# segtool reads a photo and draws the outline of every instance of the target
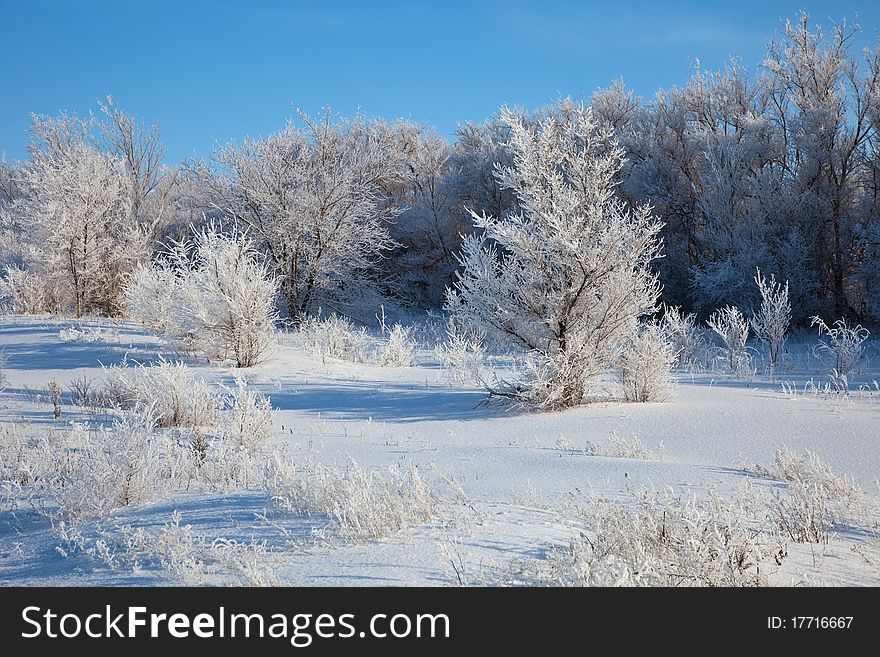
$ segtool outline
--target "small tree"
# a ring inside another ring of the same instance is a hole
[[[737,308],[732,306],[727,306],[715,311],[706,323],[725,343],[727,364],[731,372],[737,374],[741,372],[748,363],[748,357],[746,353],[746,347],[749,331],[749,322]]]
[[[630,339],[637,334],[639,317],[655,311],[660,288],[649,266],[662,248],[657,236],[661,225],[647,205],[631,209],[613,192],[624,155],[608,130],[600,129],[590,110],[568,99],[532,122],[507,109],[500,116],[510,129],[509,147],[514,156],[514,166],[496,169],[500,186],[514,190],[519,209],[496,217],[471,214],[482,235],[470,235],[464,242],[460,274],[447,295],[447,308],[460,320],[496,336],[509,346],[528,350],[536,364],[535,375],[503,394],[543,408],[559,408],[585,403],[597,377],[614,364]]]
[[[771,369],[775,369],[784,343],[791,317],[791,305],[789,299],[789,288],[787,280],[784,286],[776,281],[772,273],[769,283],[758,269],[754,280],[758,286],[762,300],[760,309],[751,319],[751,325],[759,339],[767,345],[769,352]]]

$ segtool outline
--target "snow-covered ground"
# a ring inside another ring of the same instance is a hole
[[[292,336],[284,336],[273,358],[264,365],[240,372],[189,361],[200,378],[229,385],[237,374],[272,400],[275,448],[298,461],[343,467],[351,459],[364,468],[416,467],[424,480],[444,498],[442,509],[430,521],[403,528],[377,540],[343,540],[328,517],[277,513],[260,485],[214,493],[195,488],[162,492],[152,503],[124,507],[111,515],[70,528],[52,527],[51,512],[6,483],[0,511],[0,583],[11,585],[142,585],[170,583],[161,559],[141,562],[123,555],[138,528],[151,532],[175,522],[201,536],[258,548],[241,558],[259,560],[279,583],[295,585],[449,585],[508,581],[521,563],[540,563],[554,546],[566,546],[581,528],[571,508],[602,498],[632,505],[629,490],[672,488],[703,495],[712,488],[729,497],[783,494],[787,485],[759,472],[772,465],[775,452],[784,446],[799,454],[810,449],[837,474],[848,476],[874,500],[880,468],[880,395],[872,381],[880,377],[870,366],[853,379],[849,397],[815,390],[825,380],[823,365],[806,357],[774,379],[758,376],[736,379],[718,374],[679,374],[675,399],[662,404],[602,402],[562,412],[530,413],[486,404],[483,389],[448,385],[430,351],[420,352],[414,367],[390,368],[320,359],[310,353]],[[101,366],[128,360],[147,361],[177,357],[170,347],[131,324],[96,320],[77,322],[53,318],[4,317],[0,325],[0,347],[5,355],[5,387],[0,396],[2,430],[28,436],[63,430],[72,423],[108,423],[110,415],[73,405],[68,387],[75,379],[105,377]],[[828,544],[787,544],[787,554],[769,575],[772,584],[821,583],[880,585],[877,505],[872,500],[855,516],[833,526]],[[60,418],[55,419],[45,387],[54,380],[64,389]],[[651,458],[627,458],[613,445],[630,444],[638,437]],[[223,559],[206,570],[205,582],[226,581]],[[795,393],[783,391],[782,382],[792,382]]]

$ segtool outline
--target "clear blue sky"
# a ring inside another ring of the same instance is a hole
[[[867,42],[876,42],[880,25],[880,2],[776,2],[768,0],[658,2],[609,0],[599,2],[521,1],[447,2],[227,0],[0,0],[0,152],[9,160],[24,158],[30,113],[87,112],[109,92],[119,106],[161,126],[169,161],[210,154],[214,142],[264,135],[281,127],[297,105],[312,113],[325,104],[346,115],[360,108],[369,116],[413,118],[450,135],[459,121],[484,119],[505,103],[534,108],[560,95],[584,96],[620,77],[640,95],[652,95],[657,88],[683,84],[695,58],[713,70],[734,54],[752,69],[760,63],[765,42],[801,9],[808,9],[814,21],[849,18],[862,24]]]

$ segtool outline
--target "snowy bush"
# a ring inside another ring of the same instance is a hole
[[[123,528],[126,545],[125,556],[128,561],[141,567],[160,566],[166,578],[175,583],[186,586],[200,586],[218,582],[246,586],[278,586],[278,579],[270,560],[271,555],[265,542],[252,541],[248,543],[222,538],[211,539],[205,535],[195,531],[191,524],[181,525],[182,515],[175,510],[170,521],[156,531],[149,531],[142,527],[135,528],[127,527]]]
[[[775,563],[780,564],[785,555],[785,544],[773,534],[757,529],[751,520],[747,502],[727,501],[712,490],[704,500],[692,494],[682,495],[669,488],[661,492],[651,491],[633,493],[635,505],[596,502],[576,516],[590,531],[582,532],[567,547],[552,549],[544,562],[526,562],[520,575],[527,583],[563,586],[759,586],[768,584],[767,575]]]
[[[774,461],[769,470],[769,474],[780,481],[815,485],[821,487],[833,498],[841,502],[847,502],[856,492],[855,484],[848,478],[835,474],[829,465],[822,461],[816,453],[807,449],[802,456],[784,447],[775,452]]]
[[[67,450],[66,433],[54,431],[41,432],[36,435],[26,435],[16,424],[0,427],[0,482],[17,490],[25,486],[40,485],[44,486],[55,479],[60,473],[64,473],[69,462]]]
[[[378,356],[380,364],[385,367],[409,367],[413,365],[416,345],[412,335],[412,328],[403,326],[395,323],[388,331],[385,343],[380,347]]]
[[[604,448],[598,447],[593,451],[594,455],[621,458],[658,461],[662,461],[665,455],[665,448],[662,441],[658,447],[656,453],[645,445],[641,439],[636,436],[627,439],[612,432],[608,439],[608,446]]]
[[[664,305],[660,325],[671,343],[676,356],[676,364],[684,366],[694,366],[699,360],[701,351],[705,345],[702,333],[696,324],[696,314],[683,314],[679,307]]]
[[[128,279],[125,291],[127,316],[149,329],[161,333],[167,333],[175,339],[179,337],[175,332],[177,322],[174,319],[176,299],[174,295],[179,295],[178,289],[180,285],[179,274],[170,263],[161,261],[150,266],[142,265],[135,269]]]
[[[829,543],[833,523],[838,520],[845,522],[852,518],[855,511],[869,502],[852,479],[835,474],[829,465],[822,461],[816,453],[807,450],[801,455],[784,447],[775,451],[773,462],[769,468],[755,466],[754,471],[763,476],[771,477],[788,484],[784,489],[775,491],[770,506],[773,519],[780,531],[792,541],[798,543]]]
[[[780,354],[784,345],[791,317],[791,305],[789,299],[789,288],[787,280],[784,286],[776,281],[772,274],[769,283],[758,269],[754,281],[758,286],[761,296],[761,306],[759,310],[751,319],[751,325],[757,337],[767,345],[769,353],[771,368],[775,369]]]
[[[820,485],[798,482],[790,485],[785,492],[777,491],[775,495],[774,515],[779,528],[794,543],[810,543],[827,544],[830,539],[830,524],[828,508],[828,492]]]
[[[68,386],[73,403],[84,408],[93,408],[99,405],[100,401],[100,396],[98,388],[95,381],[86,375],[82,375],[71,380]]]
[[[511,348],[525,350],[535,362],[534,375],[499,394],[541,408],[562,408],[587,402],[598,377],[615,363],[624,347],[636,333],[639,317],[655,312],[660,287],[649,266],[662,248],[658,236],[661,226],[647,205],[630,209],[615,192],[615,180],[623,164],[623,152],[606,129],[600,127],[591,110],[566,99],[540,116],[528,121],[520,114],[506,109],[500,115],[509,129],[513,166],[496,170],[499,184],[514,191],[520,209],[495,217],[470,213],[480,233],[464,239],[461,261],[462,268],[447,295],[447,308],[457,320],[494,336]]]
[[[162,261],[138,268],[132,276],[126,291],[127,303],[131,316],[183,343],[212,361],[232,361],[236,367],[251,367],[262,361],[275,342],[274,320],[276,316],[274,305],[278,285],[246,237],[237,233],[225,234],[212,226],[194,234],[193,241],[173,242]]]
[[[181,362],[168,362],[163,360],[156,364],[129,366],[126,361],[121,365],[113,365],[105,368],[104,399],[108,405],[129,410],[140,409],[150,409],[155,416],[157,427],[202,427],[215,425],[222,405],[222,397],[214,392],[206,382],[196,377],[190,368]]]
[[[435,350],[435,355],[443,370],[443,378],[450,383],[456,385],[479,384],[483,383],[483,374],[482,370],[486,355],[483,335],[478,331],[471,328],[462,328],[451,318],[446,328],[444,341]]]
[[[749,359],[746,348],[749,331],[749,324],[738,308],[727,306],[714,312],[707,322],[708,326],[719,336],[725,345],[726,355],[726,363],[730,371],[735,374],[741,373],[749,364]]]
[[[367,333],[364,327],[357,327],[349,320],[334,314],[322,319],[318,317],[307,317],[302,320],[299,330],[299,334],[305,341],[307,348],[323,359],[330,358],[347,361],[364,363],[369,361],[375,342]]]
[[[273,435],[272,409],[270,400],[256,390],[248,389],[246,381],[239,377],[225,401],[229,411],[221,416],[220,434],[223,440],[231,441],[233,445],[243,448],[253,456]]]
[[[818,326],[820,336],[826,336],[824,340],[820,338],[818,349],[828,354],[834,363],[833,368],[837,377],[848,377],[863,355],[863,344],[870,334],[868,330],[860,325],[849,326],[844,319],[837,320],[830,328],[820,317],[816,316],[812,318],[811,326]]]
[[[57,380],[51,380],[45,387],[46,397],[53,408],[53,415],[54,419],[60,419],[62,412],[63,389]]]
[[[119,508],[149,502],[155,497],[157,483],[164,478],[163,469],[170,467],[168,451],[173,447],[163,436],[154,432],[154,419],[148,412],[126,415],[115,421],[111,427],[89,431],[78,425],[64,438],[65,462],[48,483],[60,516],[67,521],[90,517],[102,517]]]
[[[298,468],[291,463],[276,457],[268,464],[264,485],[276,508],[281,512],[312,516],[325,516],[335,522],[342,537],[351,542],[378,539],[411,525],[428,521],[437,515],[438,500],[421,477],[416,467],[405,470],[395,466],[386,470],[366,470],[351,459],[343,469],[313,463]]]
[[[669,340],[665,331],[656,324],[652,323],[644,326],[637,336],[633,338],[624,350],[620,359],[619,379],[625,400],[632,402],[660,402],[668,400],[674,391],[674,385],[670,374],[677,355],[674,344]]]
[[[44,280],[32,272],[10,264],[0,279],[0,307],[5,312],[16,314],[34,314],[56,309],[52,302]]]

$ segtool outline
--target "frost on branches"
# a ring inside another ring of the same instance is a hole
[[[173,243],[162,260],[150,266],[141,266],[133,275],[126,292],[130,316],[155,329],[159,330],[213,361],[233,361],[236,367],[249,367],[259,363],[274,343],[275,300],[278,283],[246,237],[235,231],[227,235],[213,226],[195,233],[193,240]]]
[[[279,282],[288,315],[298,322],[324,305],[338,307],[361,299],[359,293],[375,275],[383,253],[395,246],[386,226],[400,212],[388,203],[380,184],[392,174],[391,139],[387,132],[358,118],[335,123],[329,109],[317,120],[300,113],[303,129],[289,123],[284,130],[259,141],[248,140],[241,146],[232,144],[222,147],[214,157],[223,169],[222,175],[216,176],[204,166],[196,167],[197,176],[212,189],[217,205],[224,213],[247,226]]]
[[[758,286],[761,296],[761,306],[758,312],[751,318],[751,325],[757,335],[768,347],[771,368],[775,368],[785,342],[785,338],[791,318],[791,305],[789,299],[789,286],[787,280],[784,285],[778,283],[772,274],[769,283],[758,269],[754,281]]]
[[[623,165],[623,153],[608,129],[600,129],[591,111],[567,98],[532,122],[506,109],[500,116],[510,129],[509,145],[514,157],[513,165],[495,171],[501,186],[513,190],[519,208],[496,217],[471,213],[481,234],[468,236],[463,245],[461,273],[447,296],[447,307],[459,320],[501,337],[509,346],[526,349],[536,362],[531,374],[510,389],[497,392],[543,409],[569,407],[587,402],[599,375],[617,363],[623,349],[638,332],[638,318],[655,311],[660,287],[648,265],[661,254],[658,233],[662,225],[646,204],[632,209],[615,195],[615,178]]]
[[[176,172],[161,165],[164,154],[157,127],[147,128],[114,105],[109,97],[98,116],[81,119],[73,115],[33,116],[31,130],[30,161],[11,167],[0,167],[0,302],[12,312],[47,312],[118,316],[123,309],[123,281],[138,263],[147,261],[156,238],[165,224],[169,200],[179,181]]]
[[[125,221],[130,211],[130,197],[123,165],[117,160],[88,144],[88,123],[64,116],[56,118],[34,116],[32,131],[31,164],[24,169],[22,177],[29,193],[22,203],[21,211],[32,220],[35,239],[27,256],[31,269],[40,278],[47,300],[43,303],[50,308],[60,310],[72,309],[78,317],[89,314],[116,314],[120,304],[122,276],[147,248],[147,236],[135,226]]]

